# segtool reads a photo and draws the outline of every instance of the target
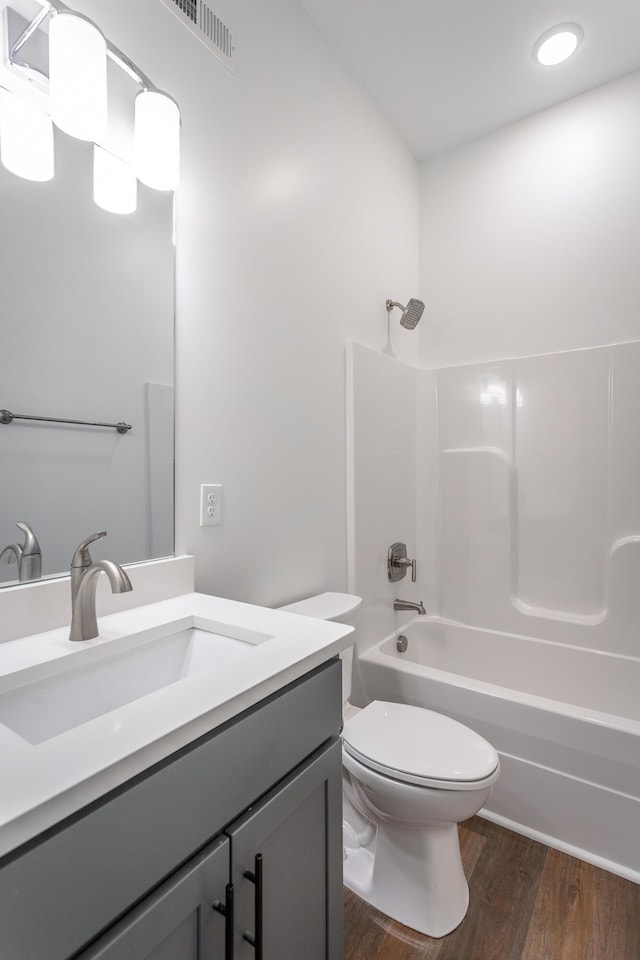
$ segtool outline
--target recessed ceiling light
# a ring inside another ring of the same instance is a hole
[[[534,59],[539,63],[546,66],[559,64],[567,59],[575,52],[583,38],[583,29],[575,23],[563,23],[552,28],[543,33],[536,42],[533,49]]]

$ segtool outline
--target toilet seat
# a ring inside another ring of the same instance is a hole
[[[374,701],[345,722],[343,733],[343,745],[346,752],[362,765],[393,779],[422,786],[456,790],[474,790],[492,783],[499,777],[499,758],[494,748],[474,731],[449,717],[421,707],[382,701]]]

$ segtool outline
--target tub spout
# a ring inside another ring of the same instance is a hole
[[[427,612],[422,601],[417,602],[407,601],[396,599],[393,606],[394,611],[415,611],[419,615],[426,615]]]

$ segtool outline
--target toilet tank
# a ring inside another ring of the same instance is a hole
[[[327,592],[312,596],[278,608],[284,611],[304,616],[350,624],[354,624],[356,611],[362,602],[362,598],[356,595],[336,592]],[[350,646],[340,654],[342,665],[342,680],[343,704],[347,701],[351,693],[351,689],[353,654],[353,646]]]

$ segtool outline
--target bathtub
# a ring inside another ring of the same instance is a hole
[[[485,736],[500,753],[502,774],[482,815],[505,826],[640,883],[640,659],[604,653],[548,641],[472,628],[444,620],[417,618],[401,630],[364,649],[357,649],[353,703],[360,706],[376,698],[422,705],[456,718]],[[396,640],[400,633],[408,639],[406,652],[398,652]]]

